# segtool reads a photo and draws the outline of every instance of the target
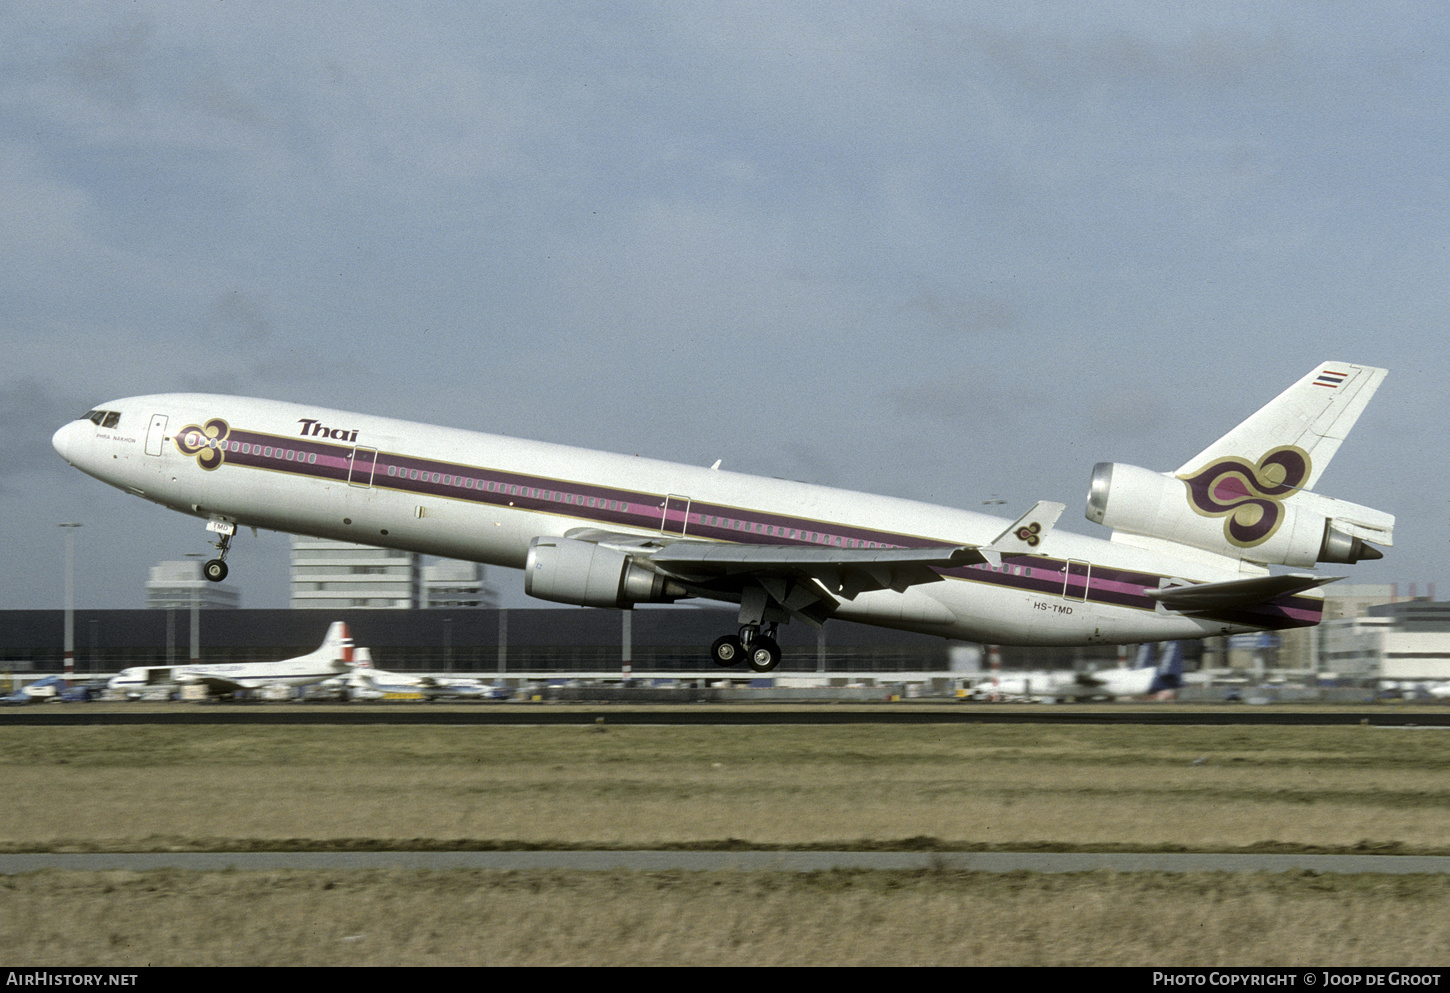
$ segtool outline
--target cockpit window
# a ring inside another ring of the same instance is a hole
[[[121,413],[114,411],[93,410],[87,412],[81,419],[90,420],[98,426],[105,428],[113,428],[117,426],[121,417]]]

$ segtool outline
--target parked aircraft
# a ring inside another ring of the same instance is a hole
[[[1060,699],[1088,699],[1130,697],[1141,697],[1179,688],[1183,685],[1183,647],[1177,642],[1143,644],[1139,649],[1133,666],[1078,673],[1074,674],[1054,691],[1053,695]]]
[[[474,678],[400,673],[374,668],[368,648],[358,647],[355,651],[355,664],[346,678],[347,695],[353,699],[394,699],[405,698],[436,699],[490,699],[499,697],[495,688]]]
[[[53,702],[71,703],[76,702],[88,702],[99,697],[102,687],[99,680],[73,681],[61,673],[38,679],[26,684],[17,690],[0,698],[0,704],[19,704]]]
[[[345,683],[346,694],[349,699],[371,700],[393,698],[424,699],[425,695],[421,677],[382,670],[373,667],[369,648],[357,647],[354,651],[355,661],[346,676],[342,677]]]
[[[1065,671],[1009,672],[984,678],[972,688],[970,695],[972,699],[997,701],[1114,699],[1122,697],[1141,697],[1179,688],[1183,685],[1183,652],[1179,642],[1141,644],[1132,666],[1081,672]]]
[[[303,656],[276,662],[225,663],[170,666],[145,666],[125,668],[108,682],[108,689],[134,697],[157,684],[204,685],[212,695],[280,687],[294,687],[320,682],[347,672],[353,661],[353,643],[347,624],[339,621],[331,624],[321,646],[316,650]]]
[[[1101,462],[1092,474],[1086,516],[1113,530],[1105,541],[1053,529],[1064,505],[1043,500],[1014,522],[958,509],[695,467],[279,402],[202,394],[167,394],[110,401],[55,432],[53,446],[70,464],[120,489],[205,520],[220,552],[203,570],[210,580],[225,578],[227,552],[240,525],[397,548],[525,570],[525,590],[537,598],[576,605],[622,608],[694,597],[739,603],[738,632],[724,635],[710,648],[714,662],[768,672],[780,662],[776,625],[795,619],[818,626],[831,617],[1002,645],[1118,644],[1183,639],[1317,624],[1323,603],[1316,588],[1335,579],[1302,570],[1382,556],[1372,543],[1392,544],[1394,516],[1311,491],[1386,373],[1383,369],[1325,362],[1172,473]],[[1300,570],[1276,576],[1271,565]]]
[[[0,703],[13,704],[40,703],[59,699],[62,691],[69,687],[64,675],[53,675],[29,682],[11,694],[0,697]]]
[[[971,699],[995,702],[1016,702],[1040,700],[1046,697],[1055,697],[1054,688],[1071,678],[1071,673],[1047,671],[1034,671],[1030,672],[1010,671],[1002,674],[994,673],[978,681],[972,687],[969,695]]]

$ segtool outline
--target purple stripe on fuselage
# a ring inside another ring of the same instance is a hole
[[[609,525],[655,530],[661,528],[666,496],[405,456],[361,447],[370,462],[360,457],[353,482],[382,489],[571,517]],[[684,515],[685,537],[749,544],[816,546],[839,548],[935,548],[952,542],[720,505],[691,503]],[[1152,611],[1158,606],[1144,591],[1158,589],[1162,576],[1093,565],[1088,571],[1086,591],[1079,570],[1087,564],[1075,562],[1069,584],[1067,560],[1034,556],[1011,556],[998,567],[979,565],[935,570],[948,578],[1033,593]],[[225,443],[224,463],[334,481],[349,481],[355,446],[232,430]],[[1299,597],[1256,611],[1242,611],[1252,626],[1292,627],[1317,623],[1321,609],[1317,600]]]

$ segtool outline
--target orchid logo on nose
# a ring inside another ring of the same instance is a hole
[[[189,425],[180,430],[173,439],[179,451],[188,456],[196,456],[199,466],[206,470],[215,470],[223,464],[227,446],[225,442],[230,430],[226,421],[219,419],[212,419],[201,425]]]
[[[1202,517],[1225,517],[1224,528],[1226,539],[1237,547],[1251,547],[1264,543],[1276,532],[1285,517],[1281,503],[1299,489],[1311,474],[1311,459],[1306,451],[1296,446],[1286,446],[1267,452],[1256,465],[1239,458],[1222,458],[1193,473],[1179,476],[1188,487],[1190,507]]]

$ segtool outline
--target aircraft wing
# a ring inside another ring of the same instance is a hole
[[[942,580],[932,567],[954,567],[988,561],[976,546],[966,544],[912,548],[856,548],[775,544],[750,544],[722,543],[664,536],[639,536],[584,529],[569,532],[565,537],[597,543],[649,561],[651,568],[672,579],[695,585],[731,584],[742,581],[797,580],[818,583],[831,593],[851,598],[866,590],[891,589],[902,591],[913,585]]]
[[[1325,577],[1298,575],[1264,576],[1232,581],[1168,587],[1163,589],[1146,591],[1146,595],[1170,609],[1187,613],[1251,607],[1266,604],[1280,597],[1303,592],[1336,581],[1341,577]]]
[[[718,579],[790,578],[816,581],[833,593],[850,599],[867,590],[892,589],[901,592],[913,585],[942,580],[936,569],[988,563],[998,567],[1003,556],[1030,554],[1045,539],[1064,508],[1062,504],[1041,501],[987,545],[959,544],[904,548],[871,548],[790,544],[747,544],[693,540],[687,537],[627,535],[589,529],[569,531],[565,537],[593,542],[648,560],[656,571],[685,583],[706,583]]]
[[[176,680],[179,685],[200,684],[205,685],[211,694],[223,694],[239,692],[250,688],[241,683],[227,678],[214,675],[195,675],[181,674]]]

